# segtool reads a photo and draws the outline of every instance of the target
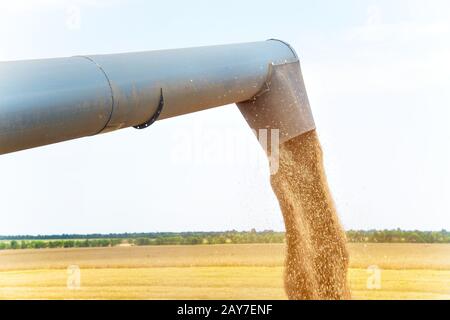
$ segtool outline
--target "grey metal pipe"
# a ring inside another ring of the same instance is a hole
[[[143,128],[158,118],[159,120],[236,102],[252,128],[280,128],[281,142],[314,128],[311,111],[308,103],[297,56],[290,46],[278,39],[259,42],[181,49],[105,55],[81,56],[40,60],[0,62],[0,154],[7,153],[133,126]]]

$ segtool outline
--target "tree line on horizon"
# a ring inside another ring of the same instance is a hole
[[[0,236],[0,250],[12,249],[70,248],[101,247],[110,247],[120,245],[134,245],[138,246],[149,245],[175,245],[226,244],[231,243],[238,244],[261,243],[283,243],[285,240],[285,233],[269,230],[258,232],[254,229],[250,231],[203,232],[183,232],[177,233],[173,232],[153,233],[127,233],[93,234],[82,235],[78,234],[46,235],[30,236],[32,235],[10,236]],[[437,231],[407,231],[397,229],[393,230],[350,230],[346,232],[348,242],[357,243],[450,243],[450,232],[445,230]]]

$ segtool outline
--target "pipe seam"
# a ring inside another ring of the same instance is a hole
[[[107,74],[101,65],[98,63],[92,58],[88,56],[78,55],[73,57],[78,58],[83,58],[93,63],[100,71],[104,76],[105,77],[107,82],[110,89],[111,97],[111,109],[110,114],[104,126],[97,132],[92,135],[96,135],[102,132],[107,128],[112,118],[114,111],[115,101],[114,97],[114,93],[111,82]]]
[[[299,61],[299,58],[296,52],[290,44],[284,41],[279,39],[272,38],[267,40],[268,41],[275,41],[279,42],[283,44],[289,48],[293,54],[296,60]]]
[[[260,89],[254,96],[249,99],[245,101],[240,101],[243,102],[250,101],[254,101],[261,96],[265,94],[270,92],[271,88],[271,84],[272,78],[274,74],[274,67],[292,64],[299,62],[298,58],[294,59],[296,60],[286,60],[285,62],[281,63],[277,63],[273,62],[269,63],[267,74],[266,78],[263,85]],[[272,39],[270,40],[274,40],[282,42],[281,40]]]

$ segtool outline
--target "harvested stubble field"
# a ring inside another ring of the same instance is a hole
[[[229,244],[223,245],[171,246],[50,249],[7,250],[0,252],[0,299],[30,298],[35,299],[139,299],[167,298],[194,299],[287,299],[283,287],[283,265],[285,254],[285,246],[281,244],[258,244],[242,245]],[[349,278],[353,299],[450,299],[450,244],[349,244],[350,258]],[[69,265],[79,265],[81,283],[80,287],[69,289],[67,283]],[[368,267],[374,265],[378,266],[380,271],[380,289],[367,288],[367,281],[373,274]]]

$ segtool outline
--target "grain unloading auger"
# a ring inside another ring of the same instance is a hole
[[[279,129],[279,141],[283,142],[315,128],[301,73],[298,57],[289,45],[279,40],[269,40],[260,42],[157,51],[20,61],[0,62],[0,154],[12,152],[129,127],[146,128],[155,121],[232,103],[236,103],[250,126],[255,129]]]

